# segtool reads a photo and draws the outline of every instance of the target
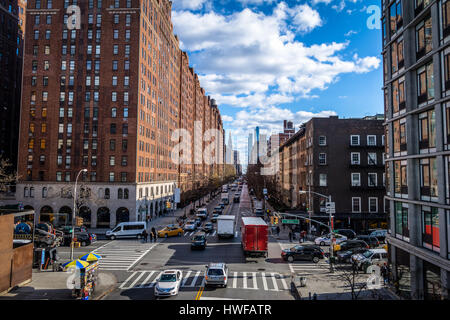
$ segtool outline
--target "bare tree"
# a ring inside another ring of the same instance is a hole
[[[367,277],[358,269],[356,265],[352,265],[350,268],[348,265],[335,265],[334,267],[337,272],[337,279],[338,279],[344,282],[346,287],[350,288],[352,300],[357,300],[363,290],[367,289]]]
[[[0,192],[8,192],[8,188],[9,186],[17,181],[19,177],[16,171],[12,170],[12,165],[8,159],[4,159],[1,155],[0,158]]]

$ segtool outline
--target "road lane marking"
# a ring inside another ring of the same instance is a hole
[[[250,289],[254,289],[256,290],[258,289],[257,285],[256,276],[256,272],[254,272],[252,273],[253,281],[253,288]]]
[[[282,283],[285,290],[288,290],[289,289],[287,284],[285,280],[283,275],[280,275],[280,279]]]
[[[261,274],[262,275],[262,279],[264,290],[267,291],[268,289],[266,275],[263,271]]]
[[[119,289],[123,289],[125,285],[130,279],[134,277],[134,275],[138,272],[133,272],[122,284],[119,288]]]
[[[278,288],[278,287],[275,276],[274,277],[274,273],[271,273],[271,276],[274,288],[273,291],[279,291]]]
[[[245,272],[243,272],[243,288],[246,289],[247,289],[247,273]]]
[[[215,229],[213,233],[211,236],[215,236],[216,232]]]
[[[135,265],[149,252],[158,244],[154,243],[151,247],[142,254],[133,264],[129,266],[128,270],[129,270]]]
[[[193,281],[192,282],[189,286],[190,287],[194,287],[197,281],[199,274],[200,276],[201,271],[198,271],[194,277]]]
[[[189,277],[192,272],[193,271],[188,271],[185,277],[185,278],[182,283],[182,286],[184,286],[187,281]]]
[[[144,276],[145,272],[140,272],[140,275],[137,277],[136,278],[129,287],[123,289],[128,289],[133,288],[138,281]]]
[[[148,287],[152,287],[155,286],[156,283],[158,279],[159,279],[163,272],[160,272],[158,276],[154,278],[152,282],[150,283]]]
[[[232,288],[236,288],[237,286],[237,272],[235,272],[234,271],[233,280]]]
[[[147,277],[141,284],[139,287],[140,288],[146,287],[145,286],[155,272],[156,271],[150,271],[148,276]]]

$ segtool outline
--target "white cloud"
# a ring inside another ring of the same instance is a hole
[[[232,116],[225,115],[221,115],[221,118],[223,122],[232,122],[234,120]]]
[[[245,6],[250,5],[260,5],[265,3],[269,4],[273,4],[271,3],[276,2],[276,0],[238,0],[238,2],[243,3],[241,4]]]
[[[305,4],[290,8],[282,1],[274,7],[272,15],[253,11],[247,8],[229,15],[223,15],[213,12],[195,14],[187,11],[173,11],[173,20],[175,31],[182,40],[182,49],[191,51],[191,60],[199,62],[195,67],[200,76],[201,83],[208,93],[216,98],[219,104],[228,104],[239,107],[260,107],[292,102],[301,98],[314,98],[313,90],[323,90],[336,81],[342,73],[360,73],[369,72],[379,67],[381,61],[376,57],[360,57],[356,55],[351,58],[343,59],[342,54],[350,42],[315,44],[308,46],[301,42],[297,36],[313,30],[323,23],[318,12]]]
[[[173,6],[175,10],[180,10],[184,9],[193,10],[198,10],[202,8],[203,6],[208,0],[172,0],[173,2]]]
[[[312,0],[312,4],[314,4],[314,5],[319,3],[323,3],[328,5],[328,4],[332,2],[334,0]]]

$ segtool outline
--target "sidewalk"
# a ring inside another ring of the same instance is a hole
[[[71,295],[71,289],[68,288],[66,284],[70,273],[64,272],[57,272],[47,271],[41,272],[33,269],[32,277],[32,281],[23,286],[14,288],[8,292],[0,296],[0,300],[74,300]],[[99,272],[98,277],[98,282],[94,293],[91,300],[95,300],[99,299],[114,289],[117,283],[115,276],[110,273],[104,272]]]

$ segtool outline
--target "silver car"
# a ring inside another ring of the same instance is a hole
[[[209,286],[211,285],[227,287],[228,279],[228,268],[226,264],[224,263],[210,263],[210,264],[206,266],[205,277],[205,286]]]

